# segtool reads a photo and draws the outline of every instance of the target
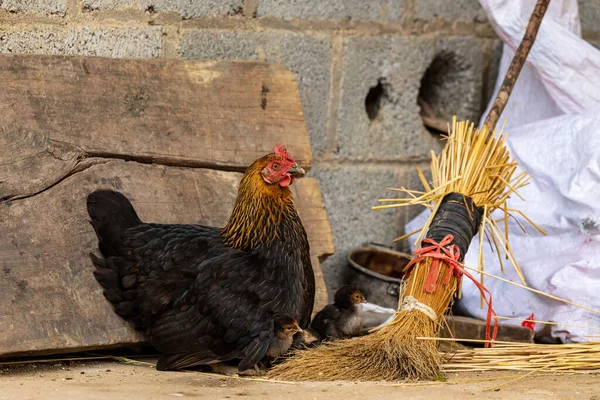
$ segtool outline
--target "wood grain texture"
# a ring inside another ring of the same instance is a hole
[[[88,193],[98,188],[110,188],[120,191],[130,198],[141,219],[148,222],[169,223],[196,223],[222,227],[227,221],[235,200],[242,173],[152,165],[116,160],[93,166],[68,178],[40,194],[26,199],[0,203],[0,230],[3,234],[0,251],[0,355],[43,352],[70,351],[137,343],[142,340],[129,325],[115,314],[94,278],[89,252],[97,250],[97,241],[86,212],[85,200]],[[329,229],[322,202],[297,201],[299,214],[303,221],[309,237],[317,282],[316,308],[322,307],[327,298],[318,258],[332,251],[332,247],[319,240],[313,245],[314,239]],[[306,178],[294,182],[295,192],[305,195],[318,188],[314,179]]]
[[[283,142],[299,164],[308,170],[311,160],[310,145],[303,116],[301,100],[293,73],[279,65],[257,62],[233,61],[193,61],[154,59],[137,60],[29,55],[1,55],[0,60],[0,161],[0,198],[22,197],[40,191],[80,168],[87,158],[96,156],[138,160],[173,165],[242,170],[256,159],[271,151],[276,142]],[[36,176],[27,175],[30,171],[37,172]]]
[[[486,322],[475,318],[460,316],[454,316],[446,315],[446,323],[442,324],[442,328],[440,332],[440,337],[447,338],[486,340]],[[499,341],[504,341],[526,343],[534,344],[534,331],[524,327],[516,325],[501,324],[498,327],[498,332],[496,338]]]
[[[310,167],[311,153],[296,82],[292,73],[280,66],[257,62],[211,62],[160,60],[117,60],[94,58],[21,55],[1,55],[0,61],[0,211],[0,355],[55,353],[139,343],[143,339],[114,313],[93,276],[89,252],[97,250],[97,240],[88,221],[85,204],[87,193],[100,188],[112,188],[122,192],[131,199],[141,218],[147,222],[188,223],[223,226],[229,217],[243,171],[253,161],[269,152],[276,142],[284,143],[292,155],[304,169]],[[325,306],[327,294],[319,262],[333,252],[331,232],[317,182],[310,178],[296,180],[292,187],[296,206],[308,234],[317,286],[315,309]]]

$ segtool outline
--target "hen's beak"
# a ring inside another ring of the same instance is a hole
[[[299,166],[298,164],[294,164],[288,172],[289,174],[294,176],[297,177],[303,177],[305,174],[306,173],[304,169]]]
[[[303,332],[303,330],[298,326],[295,330],[295,332]]]

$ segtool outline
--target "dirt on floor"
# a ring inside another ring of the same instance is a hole
[[[483,396],[487,399],[560,399],[600,400],[600,377],[596,374],[556,375],[530,375],[523,377],[526,373],[510,371],[487,373],[452,373],[447,376],[448,382],[399,383],[333,382],[315,382],[301,383],[269,382],[248,378],[237,378],[197,372],[157,372],[151,364],[130,364],[122,361],[78,361],[9,365],[0,365],[0,399],[12,400],[59,399],[93,400],[110,399],[121,400],[192,398],[223,399],[348,399],[468,399]]]

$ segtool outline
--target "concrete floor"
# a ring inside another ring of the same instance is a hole
[[[247,398],[288,399],[400,399],[404,398],[419,399],[466,399],[478,396],[491,399],[567,399],[600,400],[600,378],[597,374],[529,376],[503,386],[495,391],[483,391],[507,382],[524,374],[519,372],[470,373],[449,374],[448,383],[432,382],[417,384],[342,382],[278,383],[253,380],[249,378],[234,378],[197,372],[157,372],[152,365],[140,364],[130,364],[114,361],[82,361],[78,362],[55,362],[40,364],[0,365],[0,399],[12,400],[61,399],[92,400],[109,399],[122,400],[190,398],[223,399]]]

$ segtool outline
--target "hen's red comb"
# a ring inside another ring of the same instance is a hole
[[[283,144],[282,144],[279,143],[274,146],[273,150],[275,154],[283,156],[285,158],[290,158],[289,154],[288,154],[287,150]]]

